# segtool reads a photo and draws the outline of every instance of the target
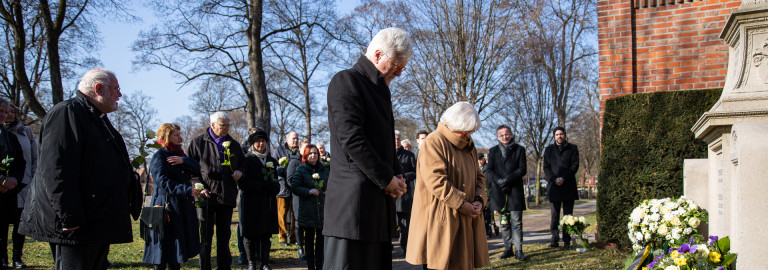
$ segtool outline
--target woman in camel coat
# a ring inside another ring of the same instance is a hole
[[[485,190],[485,179],[477,163],[477,153],[470,135],[480,126],[480,121],[477,113],[469,102],[459,102],[448,109],[442,115],[437,130],[428,135],[420,148],[420,156],[417,163],[417,173],[406,261],[412,264],[425,266],[430,269],[466,269],[479,268],[489,264],[489,258],[482,209],[487,202]]]

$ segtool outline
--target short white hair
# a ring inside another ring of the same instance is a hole
[[[413,57],[413,52],[410,35],[403,29],[391,27],[383,29],[376,34],[370,42],[365,55],[369,59],[373,59],[375,55],[375,51],[379,50],[388,55],[388,57],[394,57],[409,59]]]
[[[231,119],[229,115],[227,113],[220,111],[219,111],[210,115],[210,123],[213,124],[218,123],[218,120],[223,119],[229,120]]]
[[[412,143],[408,140],[410,139],[405,139],[400,142],[402,144],[400,145],[405,144],[411,145],[410,144]]]
[[[103,85],[111,85],[111,78],[116,78],[115,74],[111,71],[100,67],[89,70],[83,77],[82,77],[77,87],[79,91],[85,94],[92,94],[94,90],[95,84],[99,83]]]
[[[401,135],[400,131],[399,130],[395,130],[394,133],[396,135]]]
[[[452,131],[460,132],[475,131],[480,128],[481,124],[478,112],[474,108],[472,104],[463,100],[462,102],[458,102],[447,109],[440,118],[440,122]]]

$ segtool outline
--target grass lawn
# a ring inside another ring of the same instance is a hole
[[[491,264],[483,269],[623,269],[624,261],[628,253],[615,249],[606,249],[592,248],[588,251],[579,253],[574,250],[565,250],[561,248],[549,248],[547,244],[525,244],[523,248],[528,260],[521,262],[514,258],[509,258],[502,260],[498,260],[499,252],[491,254]]]

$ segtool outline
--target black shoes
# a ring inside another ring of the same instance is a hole
[[[287,242],[279,242],[281,246],[286,247],[289,245]]]
[[[549,245],[550,248],[555,248],[559,246],[558,242],[551,242]]]
[[[521,261],[525,261],[529,259],[524,255],[523,254],[521,251],[518,251],[516,256],[517,260]]]
[[[27,265],[20,260],[15,260],[13,263],[13,267],[17,269],[23,269],[27,267]]]
[[[570,244],[565,244],[564,247],[565,250],[570,250],[571,248]]]
[[[272,270],[272,268],[268,265],[262,265],[261,268],[261,270]]]
[[[505,250],[501,256],[500,255],[499,259],[504,259],[512,257],[515,255],[513,251],[510,249],[506,250]]]

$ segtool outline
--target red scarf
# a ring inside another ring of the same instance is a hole
[[[186,155],[180,145],[176,145],[172,143],[168,142],[167,143],[163,140],[158,140],[158,144],[162,145],[163,147],[167,149],[173,153],[178,156],[186,156]]]

